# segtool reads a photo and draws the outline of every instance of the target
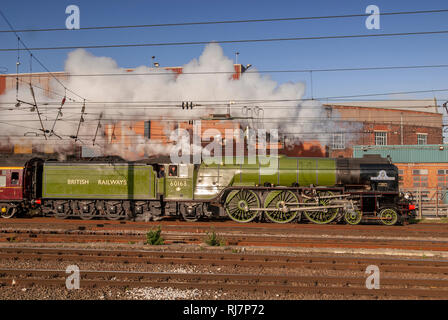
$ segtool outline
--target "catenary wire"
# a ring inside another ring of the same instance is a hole
[[[107,45],[87,45],[65,46],[44,47],[24,48],[0,48],[0,52],[32,50],[36,51],[47,50],[59,50],[84,49],[114,48],[137,47],[147,47],[170,46],[201,45],[206,45],[210,43],[228,44],[233,43],[255,43],[270,42],[293,41],[318,40],[343,39],[366,38],[397,37],[421,35],[427,35],[448,34],[448,30],[441,30],[437,31],[406,32],[398,33],[368,34],[343,35],[327,36],[300,37],[278,38],[245,39],[237,40],[225,40],[178,42],[150,43],[111,44]]]
[[[224,24],[247,23],[273,22],[290,21],[313,20],[345,18],[366,17],[371,16],[370,12],[361,14],[350,14],[340,15],[318,16],[298,17],[276,18],[254,19],[231,20],[211,21],[182,22],[174,23],[147,24],[133,25],[102,26],[80,27],[79,29],[55,28],[39,28],[15,30],[18,32],[49,32],[53,31],[94,30],[120,29],[139,28],[168,27],[203,25]],[[404,11],[398,12],[382,12],[380,16],[397,15],[423,14],[438,13],[443,13],[448,12],[448,9],[436,9],[434,10]],[[13,31],[7,30],[0,30],[0,33],[7,33]]]

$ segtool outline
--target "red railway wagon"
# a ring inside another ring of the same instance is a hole
[[[36,184],[33,179],[36,172],[36,160],[20,159],[2,159],[0,162],[0,215],[4,218],[10,218],[22,210],[30,208],[34,203],[34,195],[36,191]]]
[[[4,166],[0,165],[0,210],[3,217],[14,216],[18,204],[23,202],[24,198],[23,189],[23,185],[24,167],[14,166]]]

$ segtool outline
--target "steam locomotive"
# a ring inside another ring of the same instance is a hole
[[[337,158],[302,158],[279,156],[267,163],[245,157],[223,158],[221,163],[214,163],[205,158],[201,164],[172,164],[169,159],[154,159],[150,161],[127,162],[122,159],[106,158],[89,161],[61,161],[37,158],[20,162],[6,159],[0,160],[0,213],[2,218],[10,218],[16,215],[39,215],[66,218],[77,217],[83,219],[104,218],[112,220],[131,219],[138,221],[158,220],[168,216],[177,216],[190,221],[228,217],[237,222],[264,221],[279,223],[306,220],[318,224],[326,224],[336,221],[355,225],[368,220],[376,220],[388,225],[403,223],[415,214],[415,207],[408,198],[399,192],[398,169],[386,159],[374,155],[359,159]]]

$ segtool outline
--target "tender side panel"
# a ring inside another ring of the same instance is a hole
[[[61,164],[45,163],[43,173],[43,198],[84,199],[134,199],[138,200],[155,199],[156,187],[156,182],[155,173],[151,165],[131,164]]]

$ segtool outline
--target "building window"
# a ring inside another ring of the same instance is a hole
[[[398,172],[399,176],[398,178],[400,186],[404,185],[403,184],[404,178],[403,179],[404,171],[403,169],[399,169]]]
[[[437,183],[439,188],[448,188],[448,170],[441,169],[443,170],[437,170]]]
[[[152,138],[151,137],[151,121],[145,121],[144,124],[144,136],[148,139]]]
[[[332,149],[336,149],[340,150],[341,149],[345,149],[345,138],[344,133],[334,133],[332,137]]]
[[[384,132],[375,132],[375,145],[387,145],[387,132],[383,131]]]
[[[427,188],[428,186],[428,170],[426,169],[416,169],[418,170],[413,170],[413,187],[422,188]]]
[[[427,143],[427,134],[425,134],[417,133],[417,144],[420,145],[426,145]]]

